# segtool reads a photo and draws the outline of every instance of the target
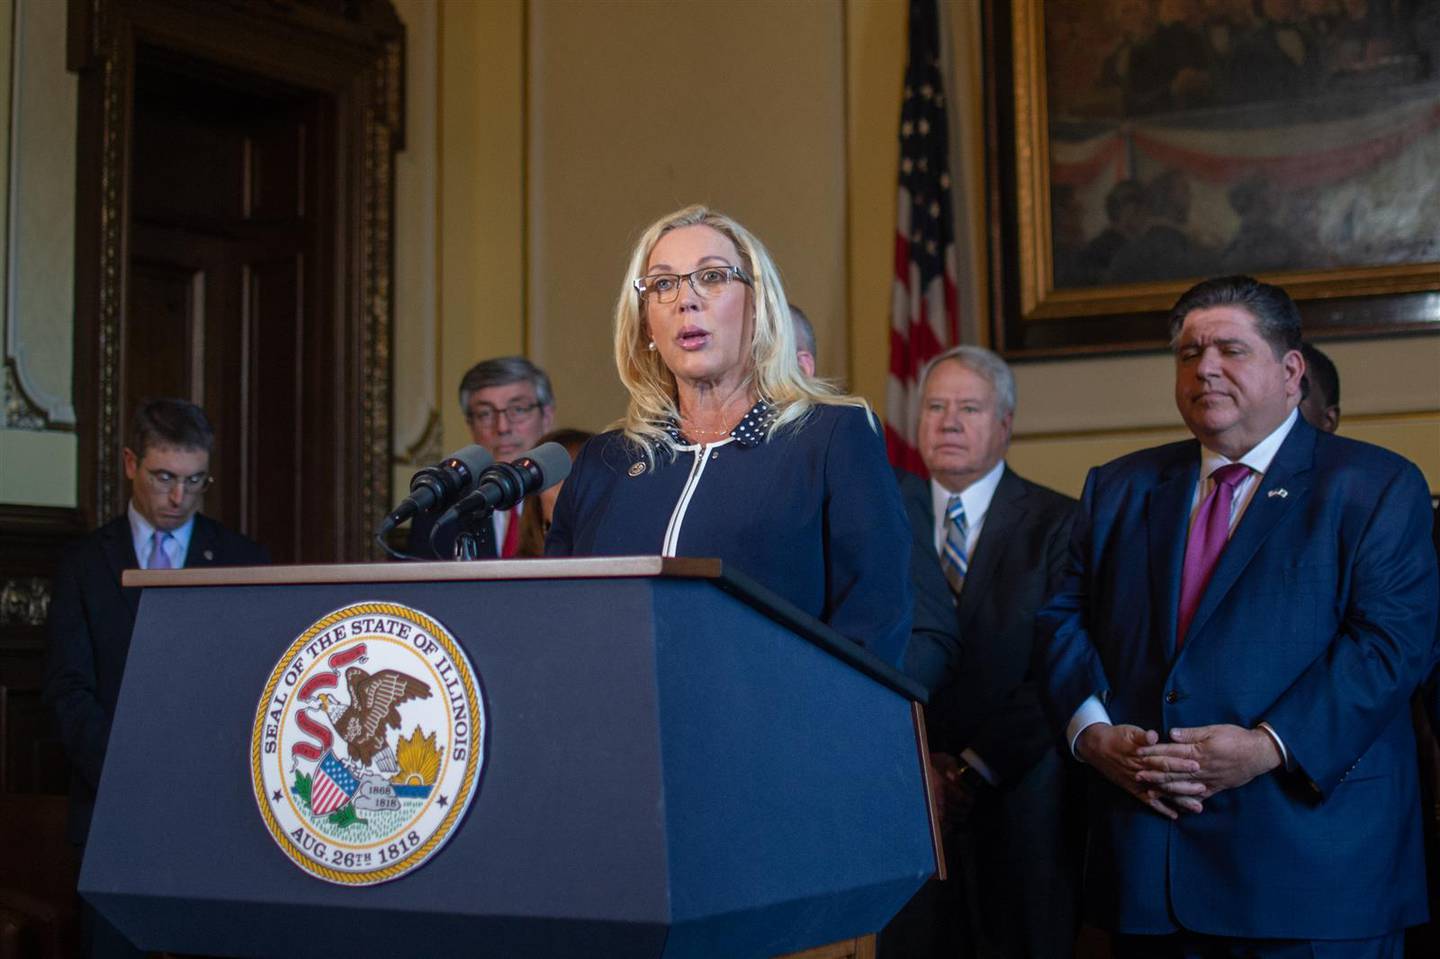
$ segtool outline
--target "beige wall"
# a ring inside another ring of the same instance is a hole
[[[1016,364],[1019,402],[1010,462],[1028,477],[1074,495],[1079,492],[1088,468],[1133,450],[1186,436],[1172,399],[1173,365],[1168,355],[1153,355]],[[1392,448],[1416,462],[1425,473],[1432,490],[1440,491],[1440,337],[1431,335],[1391,339],[1324,342],[1319,344],[1336,364],[1342,380],[1342,434]]]
[[[704,202],[737,216],[761,236],[779,261],[790,297],[806,308],[817,328],[821,373],[842,378],[849,372],[844,19],[841,0],[730,5],[722,18],[703,0],[663,4],[633,0],[588,5],[551,0],[409,1],[397,5],[411,35],[410,139],[397,188],[397,203],[434,207],[435,303],[426,305],[413,279],[423,277],[424,228],[397,218],[396,450],[398,483],[411,467],[405,452],[423,450],[424,410],[440,411],[442,448],[461,446],[467,437],[452,395],[467,366],[486,356],[523,352],[551,371],[558,395],[558,423],[595,429],[604,426],[624,410],[610,347],[613,306],[633,238],[653,218],[690,202]],[[414,61],[428,56],[433,19],[436,81],[415,77]],[[417,98],[436,100],[434,135],[424,135]],[[435,156],[434,194],[422,174],[425,163],[409,156],[427,151]],[[686,42],[703,18],[707,43]],[[636,43],[638,37],[671,38],[653,47]]]
[[[905,59],[907,13],[904,4],[847,0],[847,147],[850,159],[847,189],[851,226],[848,249],[849,285],[851,311],[847,328],[849,386],[879,408],[883,408],[889,343],[889,323],[893,278],[899,149],[898,130]]]
[[[439,409],[439,345],[441,336],[436,253],[439,239],[438,88],[439,7],[430,0],[396,0],[396,7],[407,28],[406,83],[407,96],[406,125],[407,147],[396,159],[394,310],[397,329],[393,353],[394,371],[393,390],[394,458],[393,481],[397,490],[404,489],[417,464],[434,461],[445,453]]]
[[[525,351],[554,370],[563,422],[596,427],[618,415],[620,403],[609,347],[610,313],[631,239],[650,218],[682,203],[701,199],[733,212],[765,238],[780,262],[792,294],[818,321],[822,369],[878,403],[883,400],[887,352],[899,97],[905,50],[905,5],[877,0],[780,0],[726,5],[720,18],[707,2],[578,4],[560,0],[395,0],[408,31],[408,145],[397,164],[395,403],[396,483],[403,485],[414,465],[468,441],[453,395],[461,373],[479,357]],[[1088,466],[1130,449],[1179,435],[1164,355],[1017,364],[1021,401],[1012,459],[1018,468],[1061,489],[1077,492]],[[1440,336],[1325,343],[1344,377],[1345,433],[1396,448],[1419,463],[1440,490]],[[978,170],[978,4],[965,0],[945,3],[954,79],[957,209],[970,214],[959,230],[972,277],[983,276]],[[75,465],[73,432],[0,428],[0,502],[73,505]],[[983,288],[964,282],[970,315],[984,316]],[[64,61],[59,40],[32,51],[33,62]],[[51,112],[52,133],[74,132],[72,116]],[[48,375],[69,381],[68,345]],[[0,48],[9,52],[9,16],[0,16]],[[703,18],[707,43],[686,42]],[[67,222],[64,190],[51,220]],[[668,47],[636,38],[670,37]]]
[[[603,4],[529,3],[527,182],[529,226],[528,320],[532,355],[550,371],[558,392],[558,423],[596,429],[620,416],[624,402],[613,362],[612,319],[631,246],[639,232],[657,217],[691,203],[703,203],[735,216],[761,237],[777,260],[791,300],[803,305],[816,327],[822,373],[845,374],[846,258],[844,31],[840,2],[716,4],[693,0],[665,4],[617,0]]]
[[[471,441],[455,398],[458,383],[469,366],[483,357],[526,352],[525,262],[525,3],[520,0],[393,0],[407,30],[407,146],[397,161],[394,484],[402,491],[413,469]]]
[[[443,412],[445,449],[466,441],[451,395],[464,367],[480,357],[522,349],[553,372],[560,401],[560,422],[595,428],[618,416],[622,400],[611,359],[611,313],[630,243],[650,218],[686,202],[705,201],[736,214],[768,242],[780,262],[793,298],[807,307],[819,326],[822,373],[846,379],[855,391],[882,405],[887,367],[899,104],[905,53],[905,4],[875,0],[733,3],[719,19],[705,2],[576,4],[558,0],[445,0],[438,5],[437,112],[436,244],[440,258],[433,404]],[[1088,467],[1136,448],[1184,435],[1172,402],[1169,358],[1151,355],[1016,364],[1021,400],[1011,458],[1017,468],[1064,491],[1078,492]],[[1440,336],[1326,343],[1346,385],[1344,433],[1390,446],[1421,463],[1433,488],[1440,489]],[[950,0],[943,6],[951,62],[956,198],[965,315],[979,321],[986,315],[983,202],[978,3]],[[636,37],[686,37],[704,17],[706,44],[676,42],[658,54]],[[401,13],[422,23],[428,0],[408,0]],[[401,450],[416,438],[396,435]]]

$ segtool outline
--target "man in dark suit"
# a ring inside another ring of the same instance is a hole
[[[924,953],[952,955],[957,947],[990,956],[1068,959],[1073,954],[1078,908],[1078,854],[1075,829],[1067,827],[1066,766],[1045,720],[1032,671],[1034,616],[1060,578],[1075,502],[1019,476],[1005,465],[1016,401],[1015,378],[1002,359],[988,350],[964,345],[941,354],[924,371],[918,433],[920,451],[931,480],[901,473],[902,495],[912,529],[912,575],[919,602],[945,606],[959,652],[947,682],[933,693],[927,717],[933,764],[943,788],[943,812],[953,879],[925,891],[901,925],[933,926],[887,937],[884,950],[891,955]]]
[[[1424,674],[1436,636],[1437,576],[1425,482],[1413,463],[1377,447],[1316,431],[1296,413],[1303,370],[1298,309],[1282,289],[1244,277],[1224,277],[1192,286],[1170,312],[1178,408],[1194,440],[1138,452],[1091,471],[1075,526],[1064,587],[1038,616],[1046,663],[1044,695],[1070,749],[1092,770],[1085,900],[1089,917],[1115,933],[1116,956],[1400,956],[1405,928],[1426,916],[1415,749],[1407,702]]]
[[[209,466],[214,434],[201,408],[174,398],[143,402],[134,414],[123,458],[132,496],[126,512],[74,545],[61,560],[49,609],[49,641],[44,698],[55,714],[72,773],[68,838],[77,845],[85,844],[141,590],[121,587],[121,574],[125,569],[258,564],[270,561],[266,549],[197,512],[211,480]],[[125,955],[130,949],[118,933],[87,911],[85,937],[91,954]]]
[[[802,371],[807,376],[815,377],[818,352],[814,328],[806,313],[797,305],[790,303],[789,310],[793,324],[796,344],[796,357]]]
[[[541,437],[554,427],[555,399],[548,374],[523,356],[512,356],[484,360],[469,369],[459,385],[459,403],[474,442],[486,448],[497,462],[510,462],[539,445]],[[509,558],[518,554],[522,504],[513,510],[497,511],[468,530],[475,536],[480,558]],[[426,514],[416,517],[411,526],[406,550],[415,557],[452,559],[459,523],[442,528],[431,539],[436,516]]]
[[[1301,382],[1301,399],[1299,410],[1302,416],[1318,430],[1333,433],[1337,431],[1341,416],[1340,397],[1340,382],[1337,369],[1331,359],[1322,351],[1307,342],[1301,347],[1306,369]]]

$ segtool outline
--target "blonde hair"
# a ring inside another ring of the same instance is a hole
[[[733,242],[741,262],[737,264],[753,282],[754,334],[750,349],[752,387],[757,398],[771,404],[776,414],[767,435],[800,421],[817,405],[848,405],[865,409],[874,428],[876,422],[865,399],[844,393],[826,381],[805,376],[797,361],[794,328],[779,272],[764,245],[744,227],[726,215],[696,204],[666,215],[645,229],[632,252],[615,313],[615,354],[619,378],[630,395],[625,416],[615,425],[651,459],[658,448],[674,453],[677,445],[664,427],[679,419],[676,381],[656,350],[649,349],[642,298],[631,282],[644,274],[651,252],[662,237],[672,230],[700,225],[711,228]]]

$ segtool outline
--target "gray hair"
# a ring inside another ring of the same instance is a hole
[[[462,378],[459,388],[459,401],[462,413],[469,413],[469,399],[474,392],[492,387],[508,385],[519,382],[529,382],[533,384],[538,402],[544,407],[553,407],[555,400],[549,377],[543,370],[524,357],[518,356],[509,356],[484,360],[472,367]]]
[[[1015,411],[1017,402],[1017,393],[1014,375],[1007,363],[997,353],[978,346],[962,345],[951,348],[932,358],[923,369],[920,380],[922,393],[932,371],[942,362],[953,360],[983,377],[990,383],[996,394],[997,401],[996,418],[1001,419]]]

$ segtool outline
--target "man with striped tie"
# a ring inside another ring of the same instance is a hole
[[[132,419],[122,459],[132,495],[126,512],[74,545],[62,559],[55,581],[48,617],[49,646],[43,697],[55,714],[71,772],[68,837],[82,847],[87,836],[107,742],[141,591],[120,585],[124,569],[175,569],[193,566],[262,564],[270,561],[265,548],[197,512],[211,482],[210,465],[213,431],[201,408],[179,399],[162,398],[141,402]],[[85,951],[92,955],[130,955],[130,948],[118,933],[88,908],[84,917]]]
[[[912,573],[920,603],[939,595],[954,608],[953,620],[961,651],[945,684],[933,694],[927,717],[933,764],[943,786],[943,812],[952,879],[923,890],[892,932],[880,944],[885,954],[952,954],[959,938],[983,955],[1069,958],[1073,951],[1078,891],[1077,837],[1066,821],[1067,769],[1042,712],[1030,668],[1035,614],[1059,578],[1075,503],[1067,497],[1021,478],[1005,464],[1016,402],[1014,374],[999,356],[982,348],[961,345],[937,356],[923,372],[918,444],[931,480],[900,474],[902,493],[914,535]]]

